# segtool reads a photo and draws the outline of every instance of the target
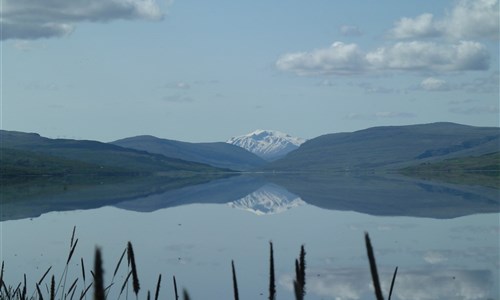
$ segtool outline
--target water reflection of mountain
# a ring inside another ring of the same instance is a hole
[[[176,190],[188,186],[198,185],[215,180],[222,177],[229,177],[224,175],[213,175],[209,176],[179,176],[174,178],[165,176],[127,177],[114,176],[93,178],[89,177],[40,177],[27,179],[25,178],[1,182],[0,197],[2,208],[0,212],[0,221],[12,220],[37,217],[45,213],[56,211],[65,211],[85,209],[93,209],[118,203],[133,199],[141,199],[158,194],[162,194],[170,190]]]
[[[282,213],[288,210],[306,204],[301,198],[278,185],[270,183],[266,183],[266,184],[241,199],[227,203],[230,207],[251,212],[258,215],[266,215]]]
[[[370,175],[319,176],[305,175],[270,176],[266,179],[282,186],[291,192],[298,195],[307,203],[326,209],[346,211],[352,211],[381,216],[406,216],[436,218],[452,218],[479,213],[491,213],[500,211],[500,191],[495,189],[477,186],[465,186],[426,181],[395,175],[376,176]]]
[[[160,194],[150,195],[146,197],[133,199],[114,204],[115,207],[130,210],[142,212],[151,212],[160,209],[190,204],[203,203],[218,203],[222,204],[230,202],[236,199],[240,199],[258,189],[267,182],[262,178],[243,176],[235,176],[233,177],[215,180],[205,183],[192,185],[173,190],[170,190]]]
[[[260,213],[276,213],[298,205],[302,200],[309,204],[325,209],[357,212],[383,216],[407,216],[437,218],[450,218],[479,213],[499,212],[500,202],[499,190],[476,186],[464,186],[426,181],[399,176],[351,175],[328,176],[296,175],[233,176],[224,178],[206,177],[172,178],[157,177],[133,178],[100,182],[54,182],[46,181],[24,182],[17,184],[3,185],[0,194],[3,207],[0,220],[7,220],[37,217],[46,212],[96,208],[107,205],[112,205],[124,209],[143,212],[149,212],[175,206],[197,203],[230,203],[231,206]]]

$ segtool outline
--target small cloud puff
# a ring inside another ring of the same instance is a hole
[[[344,36],[360,36],[363,34],[359,28],[356,26],[344,25],[340,27],[340,33]]]
[[[421,89],[429,91],[447,91],[450,89],[448,85],[445,80],[438,79],[433,77],[428,77],[423,80],[420,84]]]

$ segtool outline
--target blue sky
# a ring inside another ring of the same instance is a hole
[[[289,1],[99,0],[1,0],[2,42],[2,129],[37,132],[45,136],[107,141],[142,134],[193,142],[220,141],[258,129],[274,129],[307,139],[328,133],[352,131],[374,126],[411,124],[447,121],[479,126],[499,126],[499,0],[423,1],[369,1],[293,0]]]

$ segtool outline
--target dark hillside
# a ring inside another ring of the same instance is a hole
[[[340,133],[324,135],[306,142],[298,149],[290,153],[284,158],[265,167],[266,170],[285,171],[343,171],[393,169],[424,162],[441,160],[454,157],[469,156],[475,156],[498,151],[500,139],[500,127],[476,127],[450,123],[434,123],[419,125],[376,127],[349,133]]]
[[[28,151],[53,157],[96,165],[100,167],[113,167],[135,172],[146,173],[178,171],[203,172],[212,172],[221,170],[207,165],[170,158],[157,154],[152,154],[147,152],[124,148],[119,146],[94,141],[63,139],[51,139],[42,137],[37,134],[7,131],[0,131],[1,148],[5,148]]]
[[[240,147],[223,142],[205,143],[191,143],[165,139],[149,136],[138,136],[124,139],[112,142],[111,144],[138,150],[141,150],[174,158],[195,162],[207,164],[221,168],[227,168],[237,170],[247,170],[262,166],[266,163],[263,159],[252,153]]]

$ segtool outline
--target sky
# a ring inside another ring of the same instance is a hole
[[[264,1],[202,0],[1,0],[1,129],[34,132],[53,138],[93,139],[106,142],[142,134],[190,142],[206,142],[221,141],[259,129],[270,129],[309,139],[326,133],[349,132],[375,126],[417,124],[446,121],[477,126],[499,126],[499,0],[406,1],[394,0],[373,1],[291,0]]]

